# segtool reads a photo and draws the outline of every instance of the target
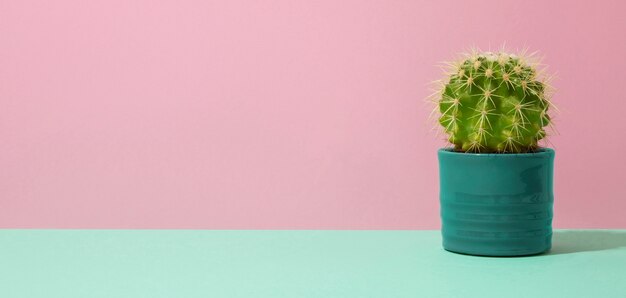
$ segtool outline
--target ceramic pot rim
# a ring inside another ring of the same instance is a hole
[[[437,151],[441,155],[456,156],[460,157],[461,156],[473,157],[508,158],[531,157],[552,156],[556,153],[553,148],[539,147],[536,152],[528,153],[473,153],[461,152],[453,151],[453,148],[442,148]]]

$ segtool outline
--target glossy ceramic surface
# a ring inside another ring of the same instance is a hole
[[[513,256],[537,254],[549,250],[551,246],[553,209],[553,174],[554,150],[545,148],[536,153],[514,154],[485,154],[457,153],[444,148],[438,151],[440,174],[440,196],[443,244],[444,248],[450,251],[467,254],[493,256]]]

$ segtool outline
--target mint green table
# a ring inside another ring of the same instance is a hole
[[[572,230],[555,232],[553,249],[549,254],[522,258],[495,258],[466,256],[443,251],[439,231],[204,231],[180,230],[0,230],[0,296],[9,298],[32,297],[134,297],[247,297],[251,298],[272,297],[498,297],[626,297],[626,230]]]

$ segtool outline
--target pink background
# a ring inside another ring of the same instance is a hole
[[[626,134],[626,80],[626,5],[619,1],[594,1],[587,4],[560,4],[556,1],[374,1],[19,1],[0,1],[0,228],[207,228],[406,229],[439,227],[436,149],[445,144],[432,133],[426,120],[430,108],[422,102],[428,93],[427,82],[440,78],[437,63],[470,46],[498,48],[505,41],[510,48],[525,47],[542,52],[552,70],[558,72],[556,101],[562,112],[556,119],[560,135],[551,138],[556,150],[556,228],[626,228],[624,177]]]

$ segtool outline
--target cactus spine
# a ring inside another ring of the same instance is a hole
[[[488,153],[517,153],[532,152],[538,148],[538,142],[546,136],[546,128],[552,124],[548,111],[552,105],[548,95],[549,87],[534,63],[530,63],[530,58],[523,55],[515,55],[502,52],[495,53],[487,52],[481,53],[475,52],[466,56],[457,63],[452,64],[448,77],[436,95],[437,108],[440,113],[438,121],[443,127],[448,136],[448,141],[454,145],[456,151]]]

